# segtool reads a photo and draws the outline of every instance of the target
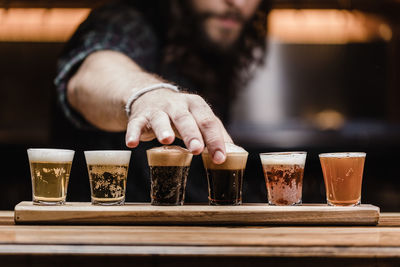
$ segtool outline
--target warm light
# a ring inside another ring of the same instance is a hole
[[[9,9],[0,9],[0,41],[5,42],[64,42],[68,40],[81,22],[88,16],[90,9],[55,8],[50,9],[40,8],[13,8]]]
[[[319,112],[313,117],[313,122],[319,129],[324,130],[338,130],[344,126],[346,119],[342,113],[336,110],[331,109],[327,109]]]
[[[269,35],[282,42],[293,43],[340,44],[354,42],[367,42],[373,40],[382,40],[389,41],[392,37],[392,32],[390,27],[378,16],[357,11],[339,10],[303,10],[281,9],[272,11],[269,16]]]

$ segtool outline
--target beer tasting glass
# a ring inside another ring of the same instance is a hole
[[[302,190],[304,170],[307,152],[283,152],[261,153],[260,154],[267,189],[268,199],[268,203],[271,205],[298,205],[302,203]]]
[[[151,205],[183,205],[184,201],[187,178],[193,154],[186,149],[179,146],[163,146],[146,150],[150,170],[151,190]]]
[[[127,180],[128,170],[131,155],[131,151],[119,150],[101,150],[97,151],[84,151],[88,171],[91,191],[91,201],[93,205],[123,205],[125,201],[126,184]]]
[[[346,152],[344,153],[325,153],[319,155],[325,184],[327,201],[328,205],[343,206],[355,206],[361,204],[361,192],[363,171],[366,153],[362,152]]]
[[[65,204],[68,184],[69,180],[72,163],[75,152],[73,150],[55,149],[35,149],[31,148],[27,150],[30,166],[31,177],[32,183],[33,203],[40,205],[60,205]]]
[[[203,151],[202,156],[203,162],[206,172],[208,182],[209,202],[210,205],[240,205],[242,202],[242,189],[244,169],[245,169],[248,156],[248,152],[240,147],[230,143],[225,143],[226,151],[226,161],[221,164],[213,164],[212,157],[208,152],[207,148]]]

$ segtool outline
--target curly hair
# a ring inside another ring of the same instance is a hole
[[[270,9],[270,4],[268,0],[263,0],[254,15],[246,23],[239,38],[231,48],[224,50],[209,42],[197,14],[191,7],[187,0],[152,0],[142,1],[132,0],[129,2],[146,13],[148,20],[152,24],[160,37],[163,45],[161,73],[167,72],[171,65],[176,69],[178,77],[191,82],[199,90],[195,92],[200,94],[214,107],[214,111],[224,120],[228,119],[230,104],[240,89],[244,87],[251,77],[250,67],[264,64],[266,50],[267,16]]]

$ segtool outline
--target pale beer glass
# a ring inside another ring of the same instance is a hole
[[[150,149],[146,151],[150,170],[151,190],[151,205],[183,205],[184,203],[186,184],[190,166],[193,155],[186,149],[179,146],[163,146]]]
[[[361,204],[361,193],[363,172],[366,153],[362,152],[344,152],[342,153],[324,153],[319,155],[325,184],[327,201],[328,205],[343,206],[355,206]]]
[[[69,179],[73,158],[75,152],[73,150],[55,149],[37,149],[31,148],[27,150],[30,166],[32,185],[33,203],[40,205],[60,205],[65,204]]]
[[[303,151],[298,152],[283,152],[261,153],[260,156],[267,188],[268,202],[271,205],[278,205],[282,206],[289,205],[298,205],[302,203],[302,190],[304,170],[307,153]]]
[[[86,160],[89,177],[91,192],[91,201],[93,205],[123,205],[125,201],[126,184],[127,180],[128,170],[131,155],[131,151],[119,150],[101,150],[97,151],[86,151],[84,152]]]
[[[248,156],[248,152],[240,147],[230,143],[225,143],[226,151],[226,161],[221,164],[215,164],[212,160],[212,155],[209,154],[207,148],[203,151],[202,156],[203,162],[206,172],[208,182],[209,202],[210,205],[240,205],[242,202],[242,192],[243,178]]]

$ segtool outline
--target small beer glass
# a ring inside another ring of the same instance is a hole
[[[31,148],[27,150],[30,166],[31,177],[32,183],[33,203],[39,205],[60,205],[65,204],[69,179],[73,158],[75,152],[73,150],[55,149],[39,149]]]
[[[362,152],[345,152],[343,153],[324,153],[319,155],[325,184],[327,201],[328,205],[341,206],[355,206],[361,204],[361,193],[363,172],[366,153]]]
[[[272,153],[262,153],[260,154],[268,195],[268,203],[271,205],[298,205],[302,203],[302,190],[304,170],[307,152],[274,152]]]
[[[128,170],[131,155],[131,151],[117,150],[100,150],[98,151],[86,151],[84,152],[86,160],[91,190],[91,201],[93,205],[123,205],[125,201],[126,184],[127,180]]]
[[[208,182],[209,202],[210,205],[240,205],[242,202],[242,192],[243,176],[247,161],[248,155],[247,151],[240,147],[230,143],[225,143],[226,151],[226,161],[221,164],[216,164],[212,162],[212,157],[208,152],[207,148],[203,151],[202,156],[203,162],[206,172]]]
[[[151,205],[183,205],[184,201],[187,178],[193,154],[186,149],[179,146],[162,146],[147,150],[147,156],[150,169],[151,191]]]

